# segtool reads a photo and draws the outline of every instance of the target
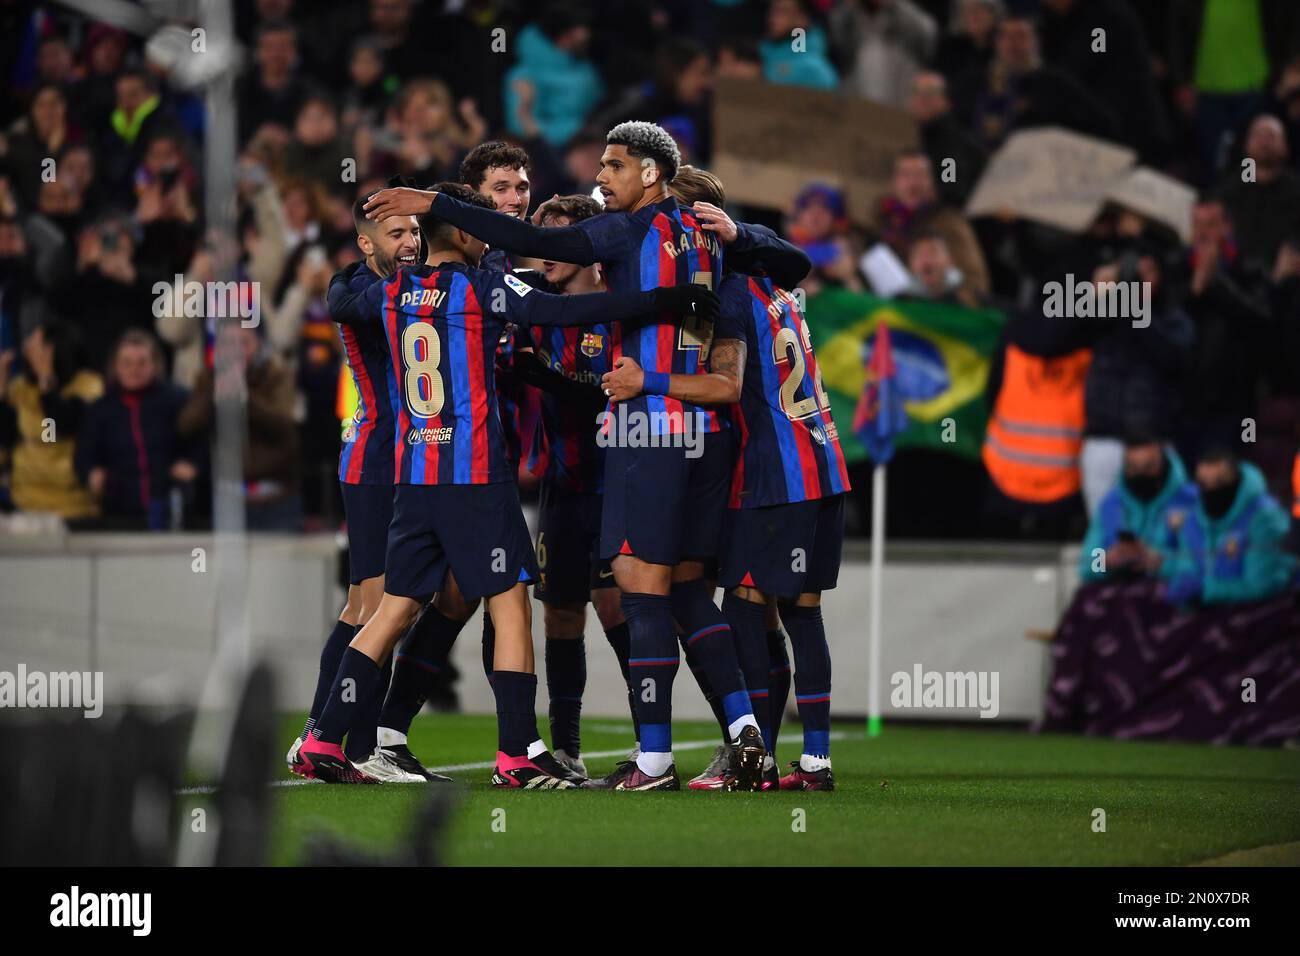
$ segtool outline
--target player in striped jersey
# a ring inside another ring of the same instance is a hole
[[[613,321],[640,315],[659,322],[665,314],[685,312],[711,322],[716,312],[716,297],[695,285],[618,295],[552,296],[532,288],[511,274],[488,273],[474,267],[485,246],[435,214],[421,221],[429,250],[426,266],[400,271],[385,283],[372,285],[353,302],[357,319],[381,322],[388,341],[393,372],[389,390],[396,396],[395,471],[397,489],[386,557],[385,592],[377,611],[345,653],[322,713],[298,754],[304,774],[334,782],[371,783],[373,778],[356,770],[339,745],[377,689],[379,665],[414,619],[424,599],[441,588],[450,568],[467,600],[486,599],[498,633],[492,670],[499,736],[494,784],[533,789],[563,789],[573,785],[536,735],[534,672],[526,584],[536,577],[534,556],[507,461],[493,382],[495,348],[505,324],[590,324],[599,318]],[[484,207],[490,203],[460,184],[440,184],[439,190]]]
[[[776,717],[771,711],[768,676],[780,677],[785,649],[772,647],[768,605],[776,603],[794,648],[796,697],[804,727],[804,754],[779,784],[782,789],[833,790],[829,750],[830,658],[820,611],[820,592],[836,585],[842,543],[844,494],[849,488],[846,466],[798,299],[774,280],[794,286],[808,273],[808,259],[787,244],[728,259],[733,268],[722,281],[723,315],[715,331],[719,342],[738,342],[743,359],[738,403],[731,410],[741,443],[732,480],[719,582],[727,591],[722,608],[735,633],[747,685],[770,749],[774,749]],[[695,171],[674,184],[675,193],[715,222],[725,242],[736,230],[721,210],[726,198],[721,182],[710,174]],[[626,361],[604,380],[618,398],[641,386],[642,372]],[[726,401],[727,383],[715,368],[713,400]],[[777,774],[772,766],[766,784]]]
[[[610,563],[598,556],[605,455],[597,443],[596,423],[607,402],[598,382],[610,366],[611,325],[601,323],[581,328],[532,328],[527,350],[515,354],[521,370],[535,363],[550,376],[526,375],[541,388],[541,415],[533,444],[533,455],[544,459],[536,547],[540,577],[533,594],[545,607],[546,665],[552,744],[557,760],[586,775],[580,759],[580,717],[586,674],[585,646],[586,602],[590,600],[628,683],[628,633]],[[551,290],[565,294],[580,294],[604,290],[598,266],[586,267],[546,260],[540,274]],[[588,195],[556,197],[541,205],[533,220],[548,228],[561,228],[599,214],[601,206]]]
[[[358,395],[356,414],[346,428],[340,453],[339,477],[349,536],[349,586],[347,604],[322,650],[315,694],[306,725],[285,758],[291,770],[297,768],[297,751],[317,721],[347,645],[375,612],[383,592],[384,557],[393,499],[393,409],[387,390],[389,359],[386,339],[378,328],[339,324],[344,355]],[[365,219],[359,203],[354,208],[357,242],[365,260],[347,272],[348,287],[356,293],[402,266],[416,265],[420,248],[420,231],[415,217],[392,217],[378,223]],[[426,770],[405,747],[383,748],[377,745],[379,706],[385,698],[377,697],[368,711],[360,715],[347,747],[347,756],[373,776],[402,783],[450,779]],[[397,700],[414,699],[416,710],[422,700],[400,679],[392,696]],[[418,643],[427,629],[416,626],[407,639],[407,645]],[[386,665],[380,684],[386,688],[391,665]]]
[[[707,323],[667,315],[634,331],[612,331],[612,357],[632,357],[647,372],[644,393],[609,410],[600,556],[611,558],[630,635],[630,660],[641,739],[640,754],[594,785],[627,790],[672,790],[681,788],[671,754],[671,692],[679,662],[678,623],[722,704],[737,755],[737,772],[727,785],[739,789],[758,789],[767,754],[744,685],[729,629],[704,579],[704,564],[716,557],[732,456],[731,437],[714,409],[667,395],[670,377],[704,377],[714,329]],[[384,190],[368,203],[369,215],[418,214],[427,209],[501,249],[585,266],[600,262],[606,286],[617,292],[697,284],[714,289],[721,273],[721,246],[666,190],[681,161],[677,146],[665,129],[648,122],[620,123],[609,132],[597,179],[607,212],[563,228],[545,229],[469,207],[443,195],[404,189]]]

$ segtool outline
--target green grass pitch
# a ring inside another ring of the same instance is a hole
[[[873,741],[856,725],[837,725],[833,751],[838,788],[834,793],[723,794],[719,793],[505,792],[491,788],[487,768],[454,772],[459,796],[445,850],[447,863],[461,865],[1181,865],[1246,849],[1300,841],[1300,752],[1031,735],[1025,731],[890,725]],[[270,862],[290,865],[300,860],[304,841],[324,829],[369,852],[386,853],[398,845],[426,788],[416,785],[350,787],[311,784],[277,787]],[[411,748],[432,766],[486,762],[495,751],[495,721],[491,716],[419,716],[412,730]],[[676,744],[699,743],[698,749],[678,749],[678,769],[684,780],[698,771],[710,756],[717,729],[701,722],[675,725]],[[630,724],[590,717],[584,722],[583,743],[588,753],[619,750],[629,742]],[[798,723],[782,732],[781,763],[797,756]],[[588,761],[592,774],[613,769],[615,756]],[[298,716],[284,718],[286,745],[302,723]],[[1095,809],[1105,810],[1105,832],[1094,832]],[[1281,855],[1295,863],[1293,847]]]

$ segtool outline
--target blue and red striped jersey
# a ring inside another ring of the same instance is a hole
[[[541,389],[541,441],[534,439],[534,457],[545,448],[546,460],[545,477],[571,491],[600,493],[603,489],[604,455],[596,440],[597,425],[587,406]],[[534,351],[542,364],[572,381],[590,385],[598,398],[601,376],[612,368],[609,324],[597,324],[583,327],[533,327],[530,331]]]
[[[733,508],[753,508],[828,497],[850,490],[845,460],[812,347],[808,327],[794,296],[768,279],[732,273],[723,279],[721,291],[721,315],[716,333],[718,339],[740,338],[748,344],[741,401],[731,409],[740,448],[733,474],[729,505]]]
[[[349,307],[365,321],[381,323],[390,351],[390,376],[395,396],[395,482],[406,484],[484,484],[513,479],[498,406],[495,379],[495,358],[503,329],[508,322],[526,328],[535,324],[583,326],[607,315],[612,321],[649,313],[656,297],[650,293],[556,296],[537,290],[511,273],[489,272],[449,261],[440,265],[399,269],[388,281],[372,283]]]
[[[603,213],[573,225],[587,233],[601,267],[603,281],[612,292],[644,291],[690,283],[701,284],[716,291],[721,280],[722,250],[715,234],[702,229],[690,208],[680,208],[673,197],[633,213],[617,212]],[[610,363],[625,355],[633,359],[646,371],[673,374],[705,374],[714,332],[710,322],[668,314],[659,322],[644,323],[626,331],[615,325],[610,330]],[[683,416],[699,412],[706,431],[717,431],[722,425],[716,410],[660,395],[642,395],[628,402],[629,410],[648,413],[652,434],[681,433]]]
[[[392,484],[394,470],[393,443],[396,397],[390,390],[392,381],[388,343],[381,329],[376,325],[348,322],[331,310],[331,315],[338,323],[344,349],[344,356],[357,391],[358,402],[354,418],[344,430],[339,463],[339,480],[348,484]],[[381,278],[362,263],[351,276],[346,287],[349,292],[361,292]]]

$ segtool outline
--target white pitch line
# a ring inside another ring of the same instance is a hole
[[[433,772],[438,773],[460,772],[470,770],[495,769],[495,761],[481,761],[479,762],[433,767],[428,768]],[[707,740],[676,742],[672,745],[674,752],[703,749],[719,746],[717,738]],[[590,758],[598,759],[628,755],[629,748],[582,753],[584,760]],[[285,779],[271,782],[271,787],[286,787],[322,783],[315,779]],[[216,786],[200,786],[179,789],[176,794],[183,796],[211,794],[217,790]],[[843,739],[848,735],[843,732],[831,732],[830,739]]]

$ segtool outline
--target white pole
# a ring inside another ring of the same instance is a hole
[[[868,737],[879,736],[881,729],[880,681],[881,655],[881,603],[883,556],[885,527],[886,465],[876,464],[873,470],[871,567],[870,595],[871,601],[868,664]]]

